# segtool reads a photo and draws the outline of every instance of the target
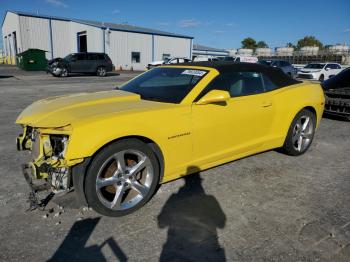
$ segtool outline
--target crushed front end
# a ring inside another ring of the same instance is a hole
[[[30,151],[33,160],[27,163],[22,166],[23,170],[23,174],[32,191],[31,197],[39,191],[50,189],[53,193],[64,192],[68,192],[72,186],[71,177],[71,166],[80,162],[80,160],[68,161],[65,157],[69,141],[69,128],[59,128],[53,129],[37,128],[29,126],[23,126],[23,133],[17,137],[16,142],[18,151],[26,150]]]

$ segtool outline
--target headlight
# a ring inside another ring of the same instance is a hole
[[[50,142],[52,149],[52,156],[58,157],[59,158],[63,158],[65,154],[67,148],[68,140],[68,136],[64,135],[50,135]]]

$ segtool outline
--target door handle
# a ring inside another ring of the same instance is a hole
[[[268,102],[270,101],[266,102],[263,102],[261,106],[264,107],[268,107],[272,106],[272,102]]]

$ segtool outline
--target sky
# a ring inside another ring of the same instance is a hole
[[[7,10],[14,10],[72,18],[93,20],[103,22],[124,23],[192,36],[194,37],[194,43],[219,48],[241,48],[241,41],[246,37],[251,37],[259,41],[265,41],[271,48],[284,46],[289,42],[296,43],[298,39],[308,35],[314,36],[325,44],[350,44],[350,0],[271,0],[250,0],[242,1],[226,0],[206,1],[174,0],[170,1],[164,0],[100,0],[96,1],[72,0],[0,0],[0,14],[3,18]]]

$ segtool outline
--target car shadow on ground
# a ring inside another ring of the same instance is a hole
[[[198,168],[190,167],[191,172],[198,170],[196,173],[184,177],[185,184],[176,193],[172,194],[166,202],[157,218],[159,228],[163,229],[167,228],[167,239],[162,248],[159,261],[226,261],[225,250],[219,245],[217,229],[225,227],[226,221],[226,217],[219,203],[215,197],[206,193],[202,185],[202,180]],[[107,261],[102,252],[103,246],[109,246],[117,260],[122,261],[128,261],[127,255],[121,249],[111,236],[100,245],[96,244],[90,246],[86,246],[87,242],[95,229],[101,218],[98,218],[90,218],[75,222],[67,235],[55,253],[48,261]]]
[[[14,77],[11,75],[0,75],[0,79],[9,78]]]
[[[100,245],[85,246],[87,242],[101,218],[88,218],[74,223],[69,232],[62,243],[54,254],[48,261],[103,261],[107,261],[102,252],[102,248],[105,246],[109,246],[113,253],[115,257],[115,261],[127,261],[127,258],[125,254],[120,248],[114,239],[111,237],[106,240]]]
[[[219,228],[224,228],[226,221],[226,217],[220,205],[215,197],[206,193],[202,185],[202,180],[198,172],[184,177],[185,183],[178,191],[169,197],[162,209],[158,217],[158,227],[168,229],[167,240],[163,247],[160,257],[160,261],[226,261],[224,249],[219,245],[217,230]],[[189,169],[193,170],[193,167]]]

